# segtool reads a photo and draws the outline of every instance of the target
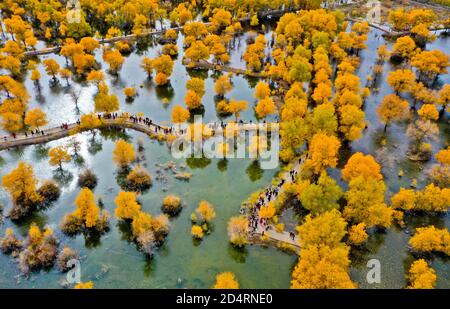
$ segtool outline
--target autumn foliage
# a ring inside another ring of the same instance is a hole
[[[91,190],[87,188],[82,188],[74,203],[76,207],[75,211],[69,214],[65,215],[60,225],[61,229],[66,233],[73,234],[86,230],[92,230],[100,232],[108,230],[109,214],[106,210],[100,210],[95,200],[95,197]]]
[[[419,259],[412,264],[409,270],[408,278],[409,282],[408,288],[413,289],[431,289],[435,287],[437,277],[434,270],[430,267],[429,267],[427,262],[423,259]]]
[[[232,272],[222,272],[216,276],[216,281],[213,288],[216,289],[237,289],[239,288],[239,284],[235,276]]]
[[[162,206],[161,206],[163,212],[173,216],[174,215],[178,214],[182,209],[182,205],[181,198],[175,195],[168,195],[163,199]]]
[[[116,205],[115,213],[116,217],[120,219],[131,220],[137,215],[141,208],[139,204],[137,203],[136,198],[136,192],[128,192],[120,191],[118,195],[114,201]]]
[[[123,140],[118,140],[115,145],[115,147],[113,153],[113,161],[120,167],[124,167],[128,165],[133,162],[136,158],[135,152],[133,146],[125,141]]]
[[[19,162],[18,166],[8,174],[5,174],[2,178],[2,186],[10,195],[13,202],[13,207],[10,213],[11,219],[19,219],[29,214],[43,201],[43,197],[37,192],[37,184],[38,182],[34,175],[33,167],[23,162]]]
[[[130,190],[141,192],[146,190],[149,189],[152,184],[152,179],[150,174],[144,167],[140,165],[136,165],[126,177],[127,187]]]
[[[427,226],[429,227],[417,228],[415,234],[410,238],[409,243],[415,251],[422,252],[440,252],[450,256],[450,234],[446,228],[442,229],[435,228],[434,226]]]
[[[248,241],[247,239],[249,228],[249,226],[248,219],[243,216],[238,216],[236,217],[232,217],[228,222],[228,234],[231,244],[232,244],[237,247],[241,247],[245,245]]]

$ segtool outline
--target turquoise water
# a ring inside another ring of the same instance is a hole
[[[76,183],[78,173],[88,166],[98,175],[99,181],[94,193],[104,201],[105,208],[113,213],[115,205],[113,201],[120,188],[116,181],[117,171],[112,162],[112,149],[118,134],[97,134],[93,143],[91,133],[83,133],[76,137],[82,144],[83,165],[73,162],[64,165],[66,175],[60,176],[47,162],[46,152],[50,147],[67,144],[68,138],[43,145],[0,152],[0,175],[5,174],[15,167],[20,160],[33,164],[37,176],[40,180],[56,178],[62,186],[62,195],[49,209],[39,212],[25,222],[16,225],[6,218],[0,228],[1,235],[7,227],[12,227],[24,237],[31,222],[37,222],[41,227],[47,224],[55,229],[62,245],[68,245],[81,252],[82,281],[93,280],[96,287],[161,288],[207,288],[211,286],[217,273],[226,270],[235,272],[242,288],[289,288],[290,274],[297,258],[272,248],[248,246],[242,251],[229,246],[226,226],[228,219],[237,214],[241,202],[253,192],[269,183],[278,170],[259,170],[251,160],[230,160],[225,164],[216,160],[173,160],[166,145],[151,140],[141,133],[127,131],[125,137],[137,148],[138,141],[142,141],[145,149],[140,156],[153,178],[153,187],[140,197],[143,209],[155,215],[160,213],[161,200],[169,192],[179,195],[186,205],[179,216],[171,220],[171,231],[166,242],[157,252],[153,260],[147,260],[130,240],[127,228],[112,218],[110,231],[98,240],[87,239],[82,235],[72,238],[63,235],[57,228],[64,214],[74,211],[73,203],[79,191]],[[145,73],[138,67],[143,56],[155,57],[161,46],[155,46],[128,55],[118,78],[106,76],[111,91],[119,96],[122,111],[141,112],[162,124],[169,122],[172,107],[177,104],[184,105],[185,83],[192,75],[205,77],[206,93],[203,98],[205,121],[221,121],[215,110],[213,85],[215,76],[211,73],[187,71],[181,63],[181,56],[177,58],[171,80],[171,87],[162,89],[147,81]],[[413,259],[406,246],[413,228],[432,223],[440,227],[450,227],[449,217],[426,217],[408,218],[405,229],[391,228],[384,234],[372,233],[366,249],[352,252],[351,277],[363,288],[403,288],[406,283],[404,275]],[[343,151],[343,162],[352,153],[359,151],[372,154],[383,164],[383,172],[389,190],[387,199],[402,186],[408,186],[412,178],[418,178],[419,188],[426,184],[425,172],[434,162],[412,163],[405,156],[408,141],[405,135],[406,124],[392,125],[388,130],[386,148],[379,143],[383,125],[378,121],[375,110],[382,97],[392,91],[384,81],[379,85],[379,92],[373,94],[365,103],[366,117],[370,124],[363,137]],[[68,95],[64,80],[57,88],[50,88],[44,69],[40,65],[42,96],[32,95],[30,107],[40,106],[49,116],[51,126],[75,121],[79,115],[92,110],[95,87],[82,83],[71,82],[72,87],[83,89],[78,111]],[[8,256],[0,255],[0,287],[46,288],[60,287],[66,276],[53,269],[32,274],[28,279],[19,276],[16,263]],[[190,233],[191,223],[189,217],[201,199],[205,199],[214,205],[217,215],[213,225],[213,232],[200,242],[193,241]],[[385,41],[372,29],[366,50],[361,52],[361,65],[358,72],[363,86],[375,60],[376,48]],[[194,174],[189,182],[176,180],[170,172],[164,172],[167,181],[156,181],[158,165],[169,161],[175,161],[179,170],[184,166]],[[253,93],[255,81],[233,76],[234,89],[226,97],[254,102]],[[429,259],[438,276],[438,287],[446,288],[450,286],[450,270],[447,258],[435,256]],[[382,266],[382,283],[378,285],[366,284],[367,260],[378,258]],[[441,139],[433,144],[434,153],[449,143],[448,113],[441,123]],[[231,64],[236,67],[245,67],[239,56],[245,49],[245,36],[242,36],[231,56]],[[128,86],[137,86],[139,95],[132,103],[126,103],[121,89]],[[448,50],[449,38],[441,38],[428,47]],[[11,206],[9,196],[0,189],[0,201],[7,209]],[[283,217],[294,228],[297,218],[293,218],[290,210]],[[255,120],[252,108],[241,115],[243,120]],[[30,94],[36,94],[28,75],[25,84]],[[384,73],[380,80],[385,81],[386,76],[392,65],[386,62]],[[39,58],[55,58],[63,65],[65,61],[62,57],[52,55]],[[450,74],[441,77],[441,83],[450,83]],[[339,168],[330,172],[339,180]],[[397,177],[400,167],[406,174],[401,178]],[[181,55],[183,38],[177,39]],[[95,57],[102,63],[100,50]],[[167,99],[170,104],[164,104],[162,99]]]
[[[152,260],[146,260],[129,239],[128,229],[112,218],[110,232],[100,238],[99,243],[86,241],[82,235],[72,238],[67,237],[58,231],[61,242],[79,250],[82,257],[82,280],[93,280],[97,287],[198,288],[210,287],[213,283],[215,275],[220,271],[229,270],[236,273],[242,286],[247,288],[268,287],[275,288],[288,287],[290,270],[295,258],[273,249],[249,246],[244,250],[236,250],[229,245],[226,227],[228,219],[237,213],[241,202],[252,192],[269,182],[277,171],[265,171],[257,181],[250,181],[251,173],[246,170],[252,162],[248,160],[228,160],[227,170],[219,170],[217,166],[218,160],[213,160],[204,168],[186,168],[194,173],[189,182],[175,180],[171,172],[167,173],[167,182],[163,183],[156,180],[157,163],[163,164],[171,160],[167,147],[149,139],[141,133],[129,133],[130,140],[136,145],[137,139],[144,139],[144,164],[153,176],[154,183],[151,189],[139,198],[143,209],[155,215],[161,213],[160,207],[163,197],[169,192],[181,196],[186,206],[178,217],[171,220],[171,231],[167,240]],[[102,143],[102,150],[93,156],[86,151],[91,137],[83,133],[83,156],[86,160],[85,165],[91,167],[99,177],[99,183],[94,192],[97,197],[101,197],[107,209],[113,214],[115,206],[113,200],[120,189],[116,181],[117,172],[112,162],[113,141],[97,138]],[[76,175],[81,168],[72,163],[65,166],[66,171],[72,173],[74,179],[65,186],[61,197],[51,208],[38,214],[29,220],[38,222],[41,226],[48,224],[57,230],[57,225],[65,214],[74,210],[73,202],[80,189],[76,185]],[[205,237],[201,243],[194,242],[190,234],[190,215],[203,198],[213,204],[217,215],[213,225],[213,232]],[[15,165],[18,159],[34,163],[35,170],[40,179],[53,177],[53,172],[45,160],[36,160],[36,146],[26,148],[22,153],[10,153],[3,157],[9,163],[1,169],[7,171]],[[18,287],[58,287],[64,276],[53,270],[48,273],[33,274],[29,280],[22,280]],[[0,287],[17,287],[15,277],[18,273],[13,262],[6,256],[2,255],[0,259],[1,266]],[[7,221],[1,228],[3,234],[5,227],[14,226],[22,235],[26,234],[29,221],[17,226]],[[0,199],[8,206],[8,197],[4,193]],[[50,142],[49,147],[62,144],[66,141]],[[176,161],[178,167],[186,162]]]

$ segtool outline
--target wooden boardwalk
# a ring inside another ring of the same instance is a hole
[[[155,123],[147,124],[142,117],[142,121],[133,121],[129,116],[123,117],[119,116],[114,119],[110,118],[105,118],[101,117],[102,124],[95,128],[84,128],[76,123],[68,124],[67,129],[60,127],[41,129],[43,133],[36,133],[32,135],[28,132],[26,136],[24,133],[16,134],[15,139],[12,135],[6,136],[2,136],[0,140],[0,151],[3,150],[15,147],[46,143],[52,141],[64,138],[74,134],[97,129],[106,128],[127,128],[144,133],[148,135],[161,134],[165,135],[170,134],[177,136],[183,136],[187,134],[185,129],[181,134],[181,132],[168,126],[160,125]],[[279,128],[278,123],[267,123],[265,128],[261,124],[245,123],[238,123],[238,127],[240,131],[253,131],[270,130],[277,133]],[[214,132],[215,135],[222,135],[224,132],[223,128],[217,123],[208,123],[207,127]]]
[[[36,133],[32,136],[28,131],[27,136],[23,133],[17,134],[15,138],[11,136],[2,136],[0,143],[0,151],[14,147],[41,144],[67,137],[75,133],[79,133],[91,130],[112,127],[130,128],[147,134],[157,134],[156,128],[167,129],[167,127],[157,125],[156,123],[149,126],[143,123],[136,123],[128,119],[123,118],[109,119],[104,119],[103,117],[101,125],[95,128],[83,128],[76,123],[68,124],[67,129],[56,127],[44,129],[41,129],[43,133]]]
[[[290,245],[297,249],[300,249],[300,240],[298,235],[296,233],[294,238],[291,237],[290,233],[286,231],[280,232],[276,231],[275,226],[269,224],[269,229],[266,229],[267,226],[264,226],[259,223],[259,216],[258,218],[258,224],[256,229],[251,236],[258,235],[256,236],[262,237],[264,231],[264,236],[268,237],[270,241],[274,241],[277,243],[282,243]],[[295,162],[293,167],[290,171],[295,171],[299,173],[306,157],[302,156],[299,160]],[[283,174],[279,180],[283,179],[285,183],[292,183],[292,179],[288,170]],[[275,199],[269,200],[266,195],[264,198],[263,206],[266,206],[269,202]],[[283,193],[284,187],[282,186],[278,192],[278,196]],[[269,185],[268,189],[271,187]]]
[[[152,122],[151,124],[147,123],[143,119],[140,121],[132,120],[129,115],[125,116],[119,116],[115,118],[104,118],[102,114],[101,119],[101,125],[95,128],[84,128],[76,123],[68,124],[66,128],[61,127],[57,127],[41,129],[41,132],[32,135],[28,132],[26,136],[23,132],[14,137],[10,136],[2,136],[0,140],[0,151],[16,147],[47,143],[56,140],[87,131],[105,128],[127,128],[144,133],[148,135],[165,134],[172,134],[179,137],[187,134],[185,129],[181,132],[170,127],[157,124]],[[270,230],[266,230],[262,225],[258,224],[258,227],[253,235],[262,236],[263,230],[265,235],[270,239],[279,242],[291,245],[296,248],[299,248],[299,240],[297,235],[293,240],[288,232],[277,232],[274,226],[270,226]],[[245,123],[238,123],[239,131],[251,131],[270,130],[277,133],[279,129],[279,123],[267,123],[265,129],[261,124]],[[224,131],[220,124],[214,123],[206,125],[218,135],[222,135]],[[287,183],[293,182],[288,171],[280,177]],[[296,162],[293,169],[299,172],[301,167],[301,162]],[[270,202],[266,197],[264,200],[264,206]],[[280,195],[283,191],[283,186],[279,190]]]

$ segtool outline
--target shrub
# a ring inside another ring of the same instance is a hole
[[[193,225],[191,229],[191,233],[194,238],[198,239],[202,239],[204,235],[204,232],[201,226],[197,225]]]
[[[168,217],[167,216],[162,214],[163,215],[159,215],[154,218],[153,219],[152,226],[156,241],[158,244],[162,244],[164,241],[170,230],[170,226]]]
[[[20,200],[13,204],[13,206],[10,211],[8,215],[11,220],[20,220],[30,215],[34,211],[42,204],[43,199],[40,195],[38,201],[32,201],[28,199]]]
[[[199,204],[198,208],[195,210],[197,217],[201,224],[202,223],[208,223],[212,221],[215,217],[216,215],[213,206],[209,203],[205,201],[201,201]]]
[[[179,172],[175,174],[174,177],[179,180],[189,181],[192,176],[192,173],[186,172]]]
[[[31,271],[37,270],[41,268],[52,267],[57,256],[58,239],[53,235],[52,229],[46,228],[43,233],[34,223],[30,226],[29,237],[27,241],[27,248],[19,254],[19,267],[22,273],[26,274]]]
[[[237,289],[239,288],[239,284],[233,272],[222,272],[216,276],[216,282],[214,286],[212,287],[215,289]]]
[[[78,182],[79,187],[83,188],[84,187],[91,189],[91,190],[95,188],[97,184],[98,180],[96,175],[89,169],[86,169],[79,175]]]
[[[48,180],[44,182],[44,183],[38,190],[38,194],[43,197],[42,205],[46,205],[56,200],[59,198],[61,191],[55,182],[50,180]]]
[[[247,238],[249,230],[249,224],[248,219],[243,216],[239,216],[237,217],[233,217],[229,220],[227,229],[229,237],[231,244],[237,247],[241,247],[247,244]]]
[[[145,231],[136,238],[136,240],[142,252],[144,252],[146,255],[151,256],[153,255],[153,250],[155,246],[155,237],[153,232],[151,231]]]
[[[0,239],[0,249],[3,253],[8,254],[15,252],[16,252],[22,248],[22,241],[21,241],[15,236],[14,232],[11,228],[7,228],[5,232],[5,236],[4,237]]]
[[[72,266],[69,266],[68,263],[71,260],[75,259],[79,259],[77,252],[69,247],[65,246],[58,255],[57,260],[57,266],[60,271],[63,272],[70,270]]]
[[[146,190],[151,187],[152,181],[151,176],[147,170],[140,166],[137,166],[128,174],[127,179],[127,183],[128,189],[132,190],[133,191],[142,191]]]
[[[82,228],[83,223],[81,219],[77,217],[73,214],[69,214],[65,215],[60,225],[60,229],[65,233],[70,235],[78,233]]]
[[[162,206],[162,211],[167,214],[174,216],[178,214],[182,209],[182,207],[181,198],[177,196],[173,195],[168,195],[163,199]]]
[[[96,224],[96,231],[100,232],[104,232],[108,230],[109,228],[110,213],[106,210],[102,210]]]

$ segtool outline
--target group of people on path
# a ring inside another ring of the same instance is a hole
[[[258,227],[261,227],[262,231],[261,233],[264,237],[265,232],[272,228],[271,227],[268,220],[264,219],[259,216],[259,212],[262,206],[264,206],[268,203],[277,198],[280,191],[283,186],[286,182],[286,179],[282,178],[276,185],[272,185],[264,190],[264,191],[259,197],[251,211],[248,218],[249,220],[249,226],[251,233],[255,233],[258,231]],[[294,182],[296,177],[298,173],[295,169],[289,170],[289,175],[291,182]],[[295,233],[291,231],[289,235],[292,240],[295,240]]]
[[[129,118],[131,122],[144,124],[150,127],[153,126],[156,133],[160,132],[166,134],[172,133],[174,128],[165,128],[159,125],[153,123],[151,119],[147,117],[139,117],[132,115]],[[44,130],[37,129],[35,130],[27,131],[23,132],[23,137],[27,138],[31,136],[39,135],[43,136],[47,134],[45,134]],[[96,114],[99,120],[103,118],[106,119],[112,119],[114,120],[120,116],[116,113],[110,113],[108,114]],[[19,137],[18,133],[12,132],[10,136],[3,136],[3,140],[6,142],[11,138],[15,140]],[[68,130],[70,125],[67,123],[62,123],[59,128],[62,130]],[[79,126],[81,123],[80,119],[78,118],[76,122]]]
[[[161,126],[154,123],[153,120],[148,117],[140,117],[132,115],[129,115],[129,120],[134,123],[144,124],[145,125],[149,127],[154,127],[155,134],[156,133],[160,132],[166,134],[170,134],[173,132],[173,128],[165,128]],[[98,114],[98,120],[102,119],[102,117],[105,119],[112,119],[114,120],[120,116],[116,113],[112,113],[108,114],[104,114],[106,115]],[[122,116],[123,118],[123,113]]]
[[[46,133],[42,130],[38,129],[34,130],[26,131],[25,130],[24,135],[27,139],[30,136],[40,136],[38,135],[44,136],[45,134]],[[13,139],[17,139],[18,136],[17,133],[13,132],[10,137]],[[9,137],[7,136],[3,136],[3,139],[5,142],[8,141]]]
[[[44,130],[41,130],[37,128],[36,130],[25,131],[24,130],[23,135],[25,138],[37,136],[45,136],[46,134]],[[64,130],[68,130],[69,128],[69,124],[67,123],[63,123],[60,125],[60,129]],[[17,133],[13,132],[12,134],[11,132],[11,136],[13,139],[17,139],[18,136]],[[6,141],[8,140],[8,136],[3,136],[3,140]],[[80,124],[80,120],[79,121],[78,119],[77,124]]]
[[[181,128],[177,130],[172,127],[164,127],[154,123],[153,120],[148,117],[139,117],[134,115],[130,115],[123,113],[119,116],[118,113],[109,113],[101,114],[97,114],[98,119],[114,119],[121,117],[128,116],[130,121],[134,123],[144,124],[149,127],[153,127],[155,133],[171,134],[176,132],[182,135],[187,133],[187,129],[181,129]],[[37,130],[26,131],[22,134],[27,138],[31,136],[39,135],[43,136],[46,135],[44,131],[39,129],[35,129]],[[228,125],[222,121],[219,123],[214,122],[212,126],[213,134],[214,135],[216,130],[220,129],[221,127],[223,131]],[[19,135],[15,132],[11,133],[11,137],[7,136],[3,136],[3,140],[6,142],[11,138],[15,140]],[[68,130],[70,125],[67,123],[63,123],[59,126],[61,130]],[[253,124],[252,119],[248,123],[241,120],[237,123],[241,125],[246,124]],[[80,119],[77,119],[76,123],[80,126],[81,122]],[[271,197],[274,192],[270,192]],[[263,123],[266,123],[265,119]]]

